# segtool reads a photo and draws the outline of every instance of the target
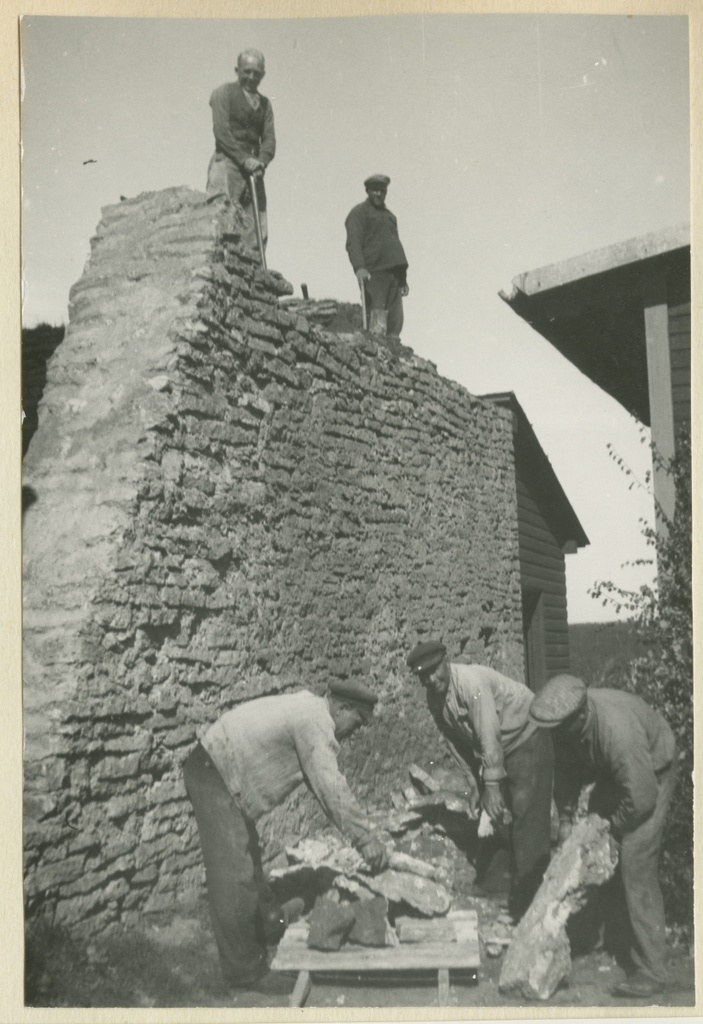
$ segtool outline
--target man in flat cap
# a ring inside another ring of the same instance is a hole
[[[408,296],[407,273],[408,264],[399,236],[396,216],[384,205],[390,178],[385,175],[373,174],[364,183],[368,199],[353,208],[345,220],[347,238],[346,249],[360,287],[365,289],[367,306],[370,311],[370,327],[377,333],[385,333],[393,337],[400,337],[403,325],[403,297]]]
[[[619,847],[619,879],[614,880],[622,898],[614,905],[630,926],[628,977],[613,989],[615,996],[645,998],[663,990],[666,979],[666,951],[664,905],[658,878],[658,863],[664,826],[675,783],[677,756],[675,736],[665,719],[636,695],[607,688],[588,689],[579,678],[564,673],[549,680],[534,699],[529,713],[533,723],[555,730],[556,769],[555,796],[561,815],[560,837],[567,836],[582,785],[595,781],[589,808],[609,820],[614,851]]]
[[[214,90],[210,98],[215,142],[215,151],[209,163],[206,189],[209,195],[226,194],[233,203],[241,205],[244,218],[243,243],[255,251],[258,246],[249,179],[253,182],[257,192],[262,238],[265,246],[268,237],[265,188],[263,178],[266,167],[274,158],[276,146],[273,112],[270,100],[258,92],[258,87],[265,74],[265,58],[258,50],[248,49],[239,54],[235,70],[238,81],[224,84]]]
[[[304,781],[310,787],[333,823],[351,840],[372,870],[380,870],[389,864],[386,850],[337,767],[338,740],[349,735],[371,717],[377,698],[362,682],[331,683],[327,695],[320,698],[307,690],[252,699],[223,714],[204,734],[184,764],[185,786],[196,816],[205,867],[209,906],[225,982],[231,987],[277,995],[290,990],[288,980],[268,970],[260,893],[263,877],[255,821],[280,803]]]
[[[550,734],[530,721],[529,710],[534,694],[528,687],[485,666],[450,663],[446,647],[437,640],[416,645],[406,662],[426,689],[429,708],[456,762],[467,772],[467,767],[481,783],[481,805],[500,828],[510,810],[510,851],[511,875],[510,910],[514,918],[520,918],[531,902],[549,862],[553,771],[553,752]]]

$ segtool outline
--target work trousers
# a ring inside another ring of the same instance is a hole
[[[667,961],[664,902],[658,876],[658,868],[663,832],[676,781],[677,757],[676,752],[671,764],[657,775],[658,789],[657,800],[652,814],[637,828],[623,836],[620,849],[619,863],[614,879],[604,887],[601,904],[607,928],[625,943],[627,955],[633,967],[658,982],[665,983],[667,975]],[[592,794],[588,809],[610,816],[619,802],[620,794],[607,784],[598,783]]]
[[[205,867],[208,902],[224,980],[228,984],[242,986],[254,981],[267,970],[263,911],[260,902],[260,889],[265,888],[257,833],[254,824],[247,819],[227,789],[219,771],[199,742],[184,764],[183,768],[186,790],[195,813]]]
[[[510,839],[510,910],[514,917],[520,918],[529,906],[540,884],[550,858],[551,807],[553,782],[554,760],[551,732],[538,728],[526,741],[504,758],[508,803],[512,816]]]
[[[216,151],[211,158],[208,168],[206,191],[210,197],[223,194],[229,197],[231,201],[241,207],[243,221],[242,242],[249,248],[258,252],[258,241],[256,232],[255,219],[248,177],[235,163],[222,153]],[[256,181],[257,197],[260,216],[260,224],[264,248],[266,248],[268,237],[265,188],[262,176],[257,176]]]
[[[401,290],[404,282],[404,273],[396,268],[386,270],[371,272],[371,277],[365,281],[365,288],[367,300],[367,307],[371,310],[386,310],[388,315],[387,320],[387,335],[399,336],[402,330],[404,319]]]

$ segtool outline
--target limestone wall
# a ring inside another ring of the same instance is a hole
[[[197,837],[179,768],[199,732],[234,702],[303,686],[321,693],[330,679],[362,676],[381,696],[375,723],[349,741],[340,763],[361,799],[382,806],[410,761],[443,760],[442,741],[404,667],[405,652],[419,638],[441,635],[453,650],[522,677],[521,614],[511,425],[507,413],[473,397],[412,354],[394,355],[362,334],[332,335],[282,307],[278,298],[292,290],[277,273],[264,273],[238,243],[236,209],[183,188],[139,197],[105,209],[84,275],[71,292],[69,328],[50,363],[38,424],[25,461],[25,481],[37,494],[25,517],[26,892],[28,912],[95,929],[117,920],[132,924],[141,911],[170,908],[203,885]],[[263,823],[267,856],[311,826],[312,798],[302,793]],[[484,626],[492,627],[490,650],[478,638]]]

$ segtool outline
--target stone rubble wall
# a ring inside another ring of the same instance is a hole
[[[203,872],[194,822],[179,768],[197,738],[222,711],[248,698],[306,687],[321,694],[331,679],[361,677],[380,694],[375,721],[344,744],[340,764],[362,802],[383,807],[392,789],[407,782],[407,764],[445,761],[443,744],[403,660],[416,639],[441,635],[452,650],[522,678],[521,608],[512,434],[508,415],[438,375],[433,365],[403,351],[400,357],[361,333],[336,336],[285,310],[278,300],[292,288],[239,246],[237,208],[182,188],[147,194],[105,209],[83,277],[71,291],[69,328],[49,364],[38,427],[25,460],[25,482],[37,494],[24,519],[25,848],[27,913],[96,931],[115,921],[133,925],[142,912],[169,910],[202,889]],[[312,797],[300,791],[261,824],[267,859],[320,823]],[[486,625],[493,630],[488,650],[478,636]]]

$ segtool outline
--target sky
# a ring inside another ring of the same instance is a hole
[[[208,96],[217,85],[232,79],[237,52],[253,45],[266,55],[267,74],[260,88],[274,104],[278,151],[266,174],[270,236],[266,261],[296,287],[306,282],[311,297],[358,301],[356,283],[345,251],[344,216],[364,197],[363,180],[372,172],[391,176],[386,205],[396,214],[409,266],[403,342],[473,394],[515,391],[591,543],[566,558],[569,621],[606,621],[618,616],[588,595],[595,581],[606,579],[634,588],[653,579],[653,569],[628,564],[650,556],[642,537],[642,523],[652,522],[652,499],[643,483],[650,466],[648,432],[511,310],[497,294],[523,272],[689,220],[689,159],[688,26],[684,16],[458,14],[276,20],[214,20],[23,17],[21,31],[23,70],[22,137],[23,323],[66,323],[69,287],[81,277],[102,208],[143,192],[184,185],[203,191],[213,141]],[[610,444],[633,472],[628,478],[607,451]]]

